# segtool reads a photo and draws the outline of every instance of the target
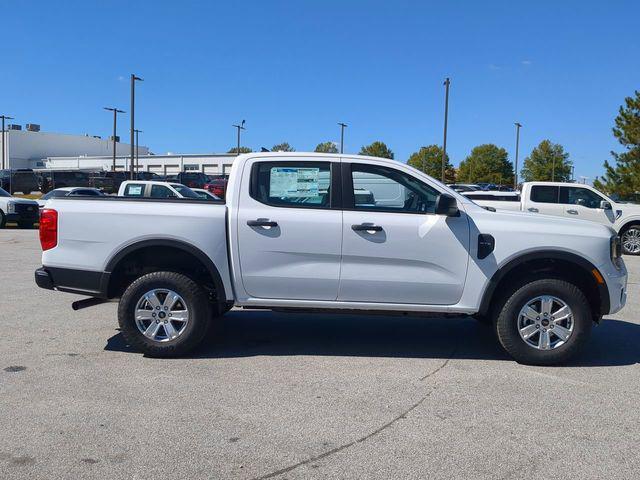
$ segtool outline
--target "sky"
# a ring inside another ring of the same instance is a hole
[[[346,122],[345,153],[357,153],[361,146],[381,139],[395,152],[395,159],[404,161],[422,145],[442,144],[444,113],[444,78],[451,78],[447,150],[455,166],[478,144],[494,143],[508,150],[511,161],[515,155],[515,122],[521,122],[520,163],[540,141],[547,138],[564,146],[575,165],[575,177],[602,175],[602,165],[611,150],[621,150],[610,130],[620,104],[640,86],[640,1],[438,1],[217,1],[37,1],[4,3],[2,9],[3,40],[0,44],[0,112],[15,117],[15,123],[39,123],[43,131],[110,136],[113,118],[102,107],[115,106],[129,112],[129,75],[133,72],[144,79],[136,89],[136,127],[143,131],[139,141],[157,153],[209,153],[226,151],[236,144],[234,124],[246,119],[242,143],[256,150],[286,141],[299,151],[312,151],[319,142],[340,140],[339,122]],[[129,116],[122,115],[118,134],[128,140]]]

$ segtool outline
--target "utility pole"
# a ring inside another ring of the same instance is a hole
[[[245,130],[247,129],[243,126],[245,125],[245,120],[241,120],[243,121],[238,125],[232,125],[233,127],[237,129],[237,152],[236,150],[237,155],[240,155],[241,137],[241,130]]]
[[[112,167],[112,171],[116,171],[116,160],[117,128],[117,113],[126,113],[125,111],[110,107],[103,107],[105,110],[113,112],[113,148]]]
[[[519,136],[520,128],[523,126],[519,123],[517,122],[515,123],[516,129],[516,142],[515,161],[514,190],[517,190],[518,182],[518,167],[519,145]]]
[[[144,133],[140,130],[136,129],[134,130],[135,134],[135,142],[136,162],[136,176],[139,171],[139,133]]]
[[[340,150],[341,155],[344,151],[344,129],[349,126],[348,125],[344,123],[339,123],[337,124],[341,127],[341,131]]]
[[[134,74],[131,74],[131,96],[130,123],[131,121],[130,130],[130,153],[131,161],[130,176],[132,180],[134,177],[134,148],[135,120],[135,81],[143,81],[143,79],[138,77]]]
[[[555,182],[555,155],[552,160],[552,182]]]
[[[5,120],[12,120],[15,118],[8,116],[4,115],[0,115],[0,117],[2,120],[2,169],[5,169],[5,156],[6,146],[5,125]],[[9,175],[11,179],[11,174],[9,174]]]
[[[442,182],[445,183],[445,173],[446,155],[447,137],[448,115],[448,106],[449,96],[450,80],[447,76],[444,83],[445,87],[445,105],[444,128],[443,153],[442,156]]]

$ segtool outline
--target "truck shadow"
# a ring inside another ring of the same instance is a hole
[[[229,358],[265,355],[270,356],[294,355],[417,358],[449,358],[452,354],[457,359],[511,360],[498,344],[491,328],[480,324],[472,318],[427,318],[371,315],[334,315],[295,313],[278,313],[266,311],[232,311],[223,317],[200,347],[190,358]],[[581,355],[567,366],[571,367],[616,366],[640,363],[640,325],[620,320],[607,320],[595,328],[590,342]],[[135,353],[124,341],[119,332],[108,340],[105,350]]]

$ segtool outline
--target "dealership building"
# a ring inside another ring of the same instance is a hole
[[[42,132],[39,125],[33,124],[22,125],[10,124],[0,139],[0,148],[4,149],[4,163],[0,168],[44,170],[79,170],[96,171],[113,169],[113,137],[103,139],[99,136],[89,135],[74,135]],[[236,156],[235,154],[177,154],[153,155],[146,146],[138,146],[138,159],[137,166],[140,171],[149,171],[164,175],[177,173],[181,171],[199,171],[210,174],[227,174]],[[122,143],[116,136],[116,170],[130,170],[130,144]]]

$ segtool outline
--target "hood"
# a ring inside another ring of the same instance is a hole
[[[38,202],[34,200],[29,199],[25,199],[16,197],[12,197],[9,201],[13,203],[19,204],[23,204],[38,205]]]

